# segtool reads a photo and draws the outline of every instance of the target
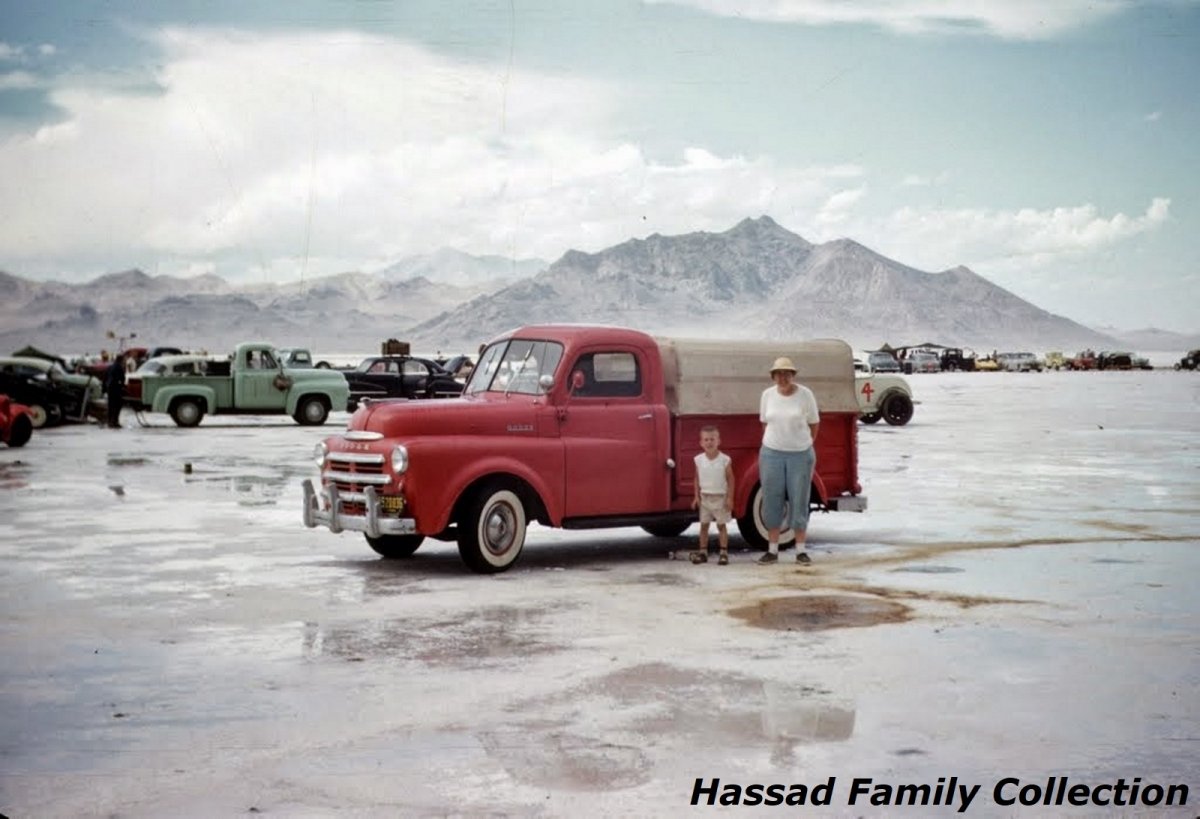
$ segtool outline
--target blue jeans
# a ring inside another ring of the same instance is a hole
[[[759,462],[760,478],[763,495],[762,516],[764,524],[770,529],[792,529],[798,532],[806,532],[809,515],[810,491],[815,464],[815,452],[812,447],[803,451],[782,451],[763,446],[760,450]],[[784,510],[785,498],[790,504],[790,521],[784,521]]]

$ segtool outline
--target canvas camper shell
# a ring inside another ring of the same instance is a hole
[[[853,364],[853,353],[847,342],[831,339],[780,343],[715,341],[658,338],[666,402],[672,413],[679,415],[721,415],[758,414],[760,395],[770,384],[770,366],[778,356],[789,356],[797,368],[796,380],[814,392],[821,413],[858,413]]]

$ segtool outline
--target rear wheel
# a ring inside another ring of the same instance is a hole
[[[646,532],[656,537],[667,538],[677,537],[687,530],[691,524],[690,522],[678,523],[680,522],[672,522],[668,523],[651,524],[640,527]]]
[[[374,538],[368,535],[366,539],[371,548],[385,559],[402,559],[411,557],[423,543],[424,535],[384,535]]]
[[[31,424],[34,429],[40,429],[48,425],[50,415],[47,409],[44,405],[35,403],[27,405]]]
[[[894,393],[885,399],[881,409],[882,416],[889,425],[900,426],[906,425],[911,420],[913,413],[913,405],[911,400],[908,396],[901,393]]]
[[[458,525],[458,546],[461,557],[471,570],[480,573],[496,573],[504,571],[516,563],[522,551],[526,534],[526,512],[520,497],[509,488],[501,484],[489,484],[478,490],[467,506]]]
[[[169,413],[178,427],[196,427],[201,421],[204,415],[204,407],[198,399],[188,398],[183,398],[175,401],[170,408]]]
[[[757,484],[752,491],[745,515],[737,519],[738,528],[743,537],[751,548],[763,550],[767,548],[768,542],[768,530],[762,519],[763,494],[761,484]],[[789,529],[780,533],[780,546],[790,545],[794,539],[794,532]],[[785,501],[784,520],[789,519],[789,507]]]

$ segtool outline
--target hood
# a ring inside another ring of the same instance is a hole
[[[532,424],[536,407],[545,405],[546,398],[526,395],[512,395],[505,397],[497,393],[440,399],[369,401],[352,415],[347,429],[379,432],[388,438],[458,434],[491,435],[509,435],[513,424]]]

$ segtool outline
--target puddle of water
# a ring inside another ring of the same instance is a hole
[[[815,631],[839,628],[866,627],[880,624],[906,622],[911,616],[911,609],[903,604],[875,598],[844,595],[802,595],[764,600],[757,604],[730,610],[730,614],[752,626],[783,631]]]
[[[107,465],[112,466],[142,466],[150,463],[149,458],[133,456],[118,456],[110,455],[107,459]]]

